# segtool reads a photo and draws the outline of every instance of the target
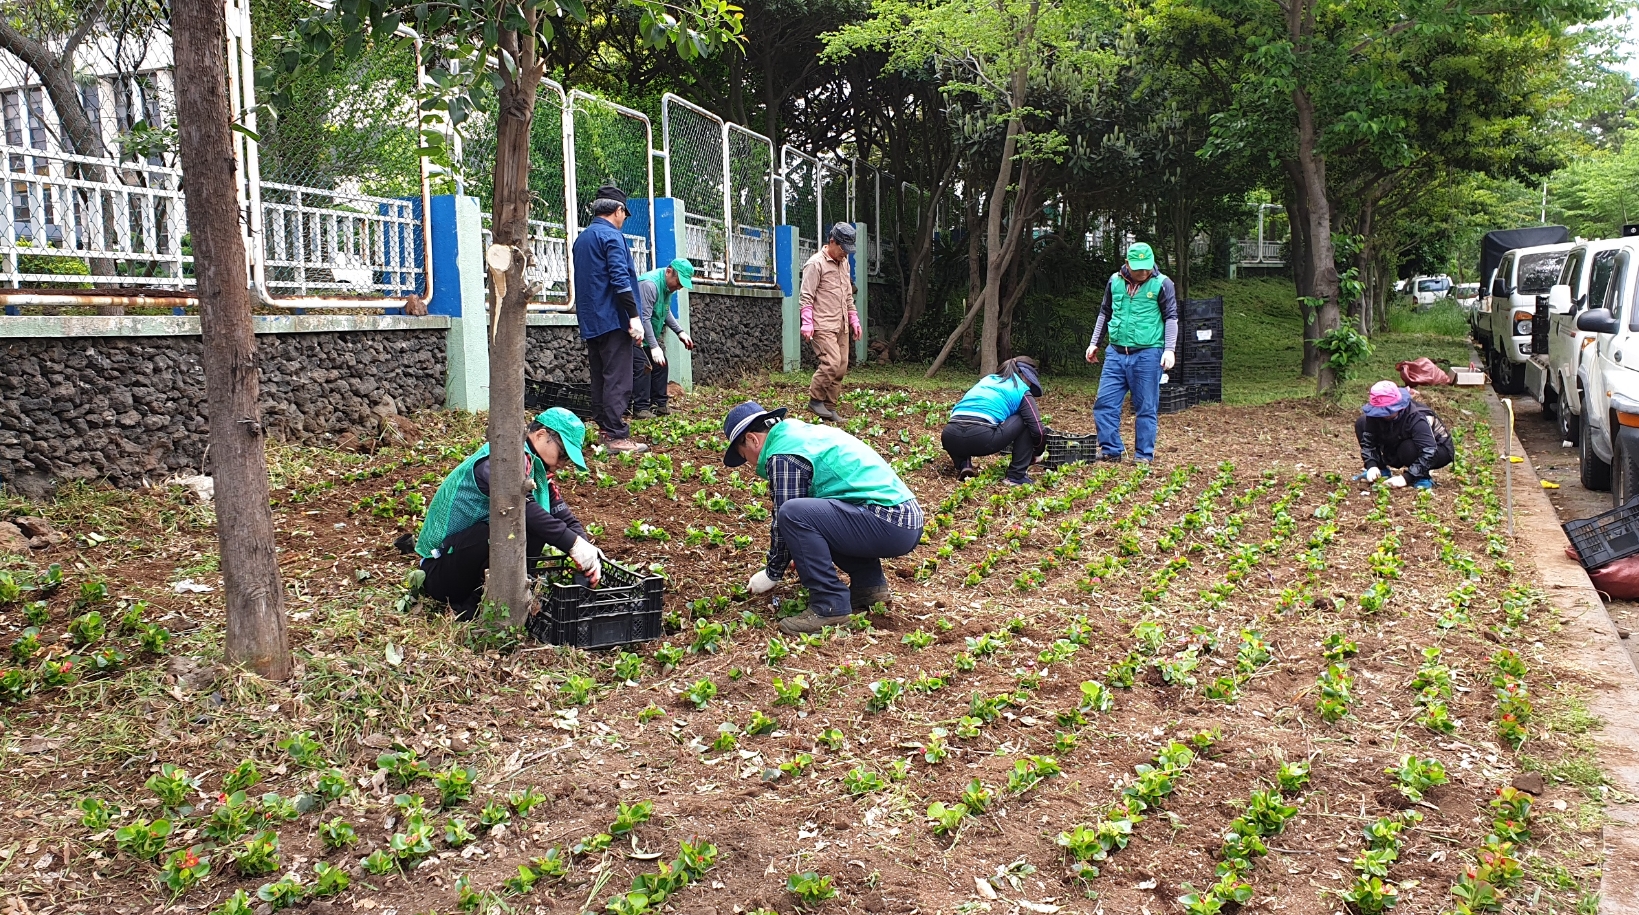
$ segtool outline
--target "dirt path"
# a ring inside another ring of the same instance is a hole
[[[1587,490],[1580,485],[1577,448],[1562,446],[1553,417],[1542,410],[1541,406],[1528,397],[1515,400],[1516,434],[1541,478],[1559,484],[1559,488],[1546,491],[1562,521],[1586,518],[1607,511],[1612,507],[1609,493]],[[1639,602],[1607,601],[1606,608],[1622,637],[1622,642],[1639,670],[1639,640],[1628,634],[1639,628]]]

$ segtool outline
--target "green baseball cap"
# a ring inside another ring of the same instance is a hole
[[[679,257],[670,262],[668,266],[674,270],[678,275],[682,288],[689,290],[693,290],[693,279],[695,268],[691,261],[686,258]]]
[[[582,450],[585,434],[585,425],[578,417],[566,408],[554,407],[539,413],[533,420],[557,434],[567,455],[573,463],[583,471],[587,469]]]
[[[1153,270],[1155,266],[1154,254],[1151,246],[1146,243],[1139,242],[1131,245],[1127,251],[1127,265],[1134,270]]]

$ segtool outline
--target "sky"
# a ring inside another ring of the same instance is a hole
[[[1628,11],[1626,18],[1626,38],[1621,49],[1626,58],[1625,69],[1631,75],[1639,79],[1639,8]]]

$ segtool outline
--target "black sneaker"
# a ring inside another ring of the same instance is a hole
[[[658,405],[652,408],[652,412],[657,415],[662,416],[671,415],[672,412],[667,405]]]
[[[1124,452],[1112,455],[1108,454],[1101,454],[1098,460],[1101,462],[1114,463],[1122,463],[1124,456]]]
[[[650,420],[655,419],[655,414],[648,409],[641,409],[632,414],[632,418],[638,420]]]

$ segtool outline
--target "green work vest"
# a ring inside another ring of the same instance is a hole
[[[778,423],[769,431],[758,460],[757,469],[759,476],[769,478],[769,460],[776,455],[793,455],[807,459],[814,469],[810,493],[813,498],[832,499],[854,504],[892,506],[911,500],[914,496],[880,455],[864,443],[843,431],[826,426],[811,425],[789,418]]]
[[[1164,323],[1158,300],[1165,278],[1161,273],[1155,273],[1130,297],[1127,292],[1127,281],[1118,273],[1110,277],[1109,286],[1112,303],[1112,310],[1108,325],[1109,342],[1126,347],[1158,347],[1164,345]]]
[[[449,533],[463,530],[489,517],[490,499],[478,486],[473,472],[475,465],[489,454],[490,446],[486,443],[454,469],[441,484],[428,508],[415,550],[421,557],[430,557],[433,551],[439,548]],[[526,448],[525,453],[530,462],[530,476],[534,483],[532,497],[544,509],[551,511],[551,486],[544,463]]]
[[[667,268],[663,266],[639,275],[635,282],[651,281],[658,292],[653,313],[650,318],[657,344],[662,344],[665,327],[664,317],[669,306],[670,295],[667,291],[667,286],[665,274]],[[641,294],[636,297],[641,303]]]

